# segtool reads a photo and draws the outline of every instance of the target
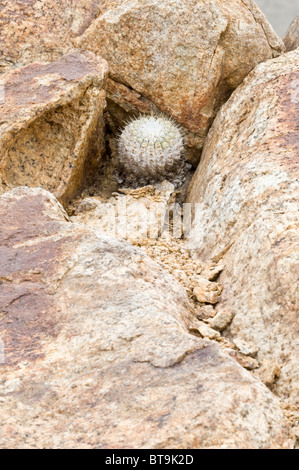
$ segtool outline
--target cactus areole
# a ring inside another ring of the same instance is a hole
[[[164,117],[147,116],[143,116],[132,121],[124,128],[119,138],[118,145],[118,150],[119,164],[124,177],[127,182],[135,183],[140,185],[158,182],[166,179],[173,180],[181,176],[184,163],[182,155],[183,153],[183,138],[179,127],[171,120]]]

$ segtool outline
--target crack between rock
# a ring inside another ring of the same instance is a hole
[[[131,86],[128,84],[118,79],[113,78],[115,77],[109,76],[110,80],[111,80],[117,84],[124,86],[132,93],[134,94],[138,100],[142,101],[146,101],[149,105],[150,106],[156,108],[157,112],[161,112],[158,107],[151,99],[144,95],[143,94],[143,93],[135,89]],[[140,95],[138,96],[136,96],[136,95]]]

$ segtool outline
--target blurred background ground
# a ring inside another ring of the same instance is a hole
[[[299,13],[299,0],[254,0],[263,12],[271,24],[278,35],[283,38],[286,32],[288,27],[296,15],[297,16]]]

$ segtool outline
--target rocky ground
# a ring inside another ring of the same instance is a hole
[[[0,4],[0,366],[0,448],[277,448],[286,449],[299,447],[298,300],[298,157],[299,87],[298,18],[294,19],[283,44],[252,0],[219,1],[167,0],[153,2],[112,0],[48,1],[29,0],[25,4],[5,1]],[[134,188],[124,184],[118,173],[117,134],[129,118],[155,112],[176,120],[184,136],[186,169],[179,188],[171,180]]]
[[[96,196],[80,198],[67,208],[72,221],[83,223],[99,232],[103,231],[110,233],[111,206],[117,208],[119,200],[126,198],[126,206],[129,219],[129,226],[124,234],[121,229],[121,222],[116,216],[119,232],[115,234],[118,238],[127,240],[133,245],[141,249],[151,258],[178,280],[188,295],[190,316],[188,315],[187,326],[190,333],[213,341],[226,353],[265,384],[273,393],[278,394],[278,382],[281,377],[281,366],[285,361],[285,357],[277,359],[275,353],[267,359],[260,355],[262,343],[266,341],[272,341],[273,322],[268,335],[264,325],[260,340],[255,330],[252,337],[248,340],[247,335],[250,329],[247,325],[240,328],[241,336],[228,334],[238,307],[228,309],[222,306],[221,297],[223,286],[218,280],[222,273],[226,272],[226,266],[222,256],[203,261],[203,257],[198,257],[192,243],[188,237],[174,233],[172,214],[176,198],[180,199],[180,191],[175,191],[171,183],[165,182],[157,188],[153,186],[142,187],[137,190],[122,188],[110,198],[102,191]],[[160,220],[167,216],[167,224],[160,226],[159,236],[153,237],[144,236],[144,230],[148,230],[148,225],[140,225],[145,207],[153,207],[156,203],[160,204],[159,211],[156,215]],[[284,414],[290,422],[296,437],[298,433],[299,409],[296,401],[297,393],[298,379],[295,374],[294,380],[295,392],[295,402],[289,403],[290,383],[287,384],[287,392],[283,394],[281,404]],[[295,362],[290,368],[292,372],[296,374],[297,355],[298,349],[293,347],[297,340],[297,331],[289,332],[294,335],[294,341],[287,339],[285,344],[291,346],[290,358]],[[285,271],[292,276],[296,268]],[[257,326],[257,321],[253,319],[254,331]],[[184,229],[182,217],[180,228]],[[298,307],[295,303],[295,313]]]

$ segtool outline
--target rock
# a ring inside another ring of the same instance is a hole
[[[281,370],[280,366],[276,363],[272,363],[268,361],[265,361],[262,365],[261,369],[259,371],[259,377],[260,379],[266,386],[271,387],[274,383],[280,376],[281,372]]]
[[[194,294],[196,298],[199,302],[214,304],[216,304],[220,299],[223,288],[221,284],[215,282],[211,282],[206,279],[202,278],[197,280],[197,285],[193,290]]]
[[[5,351],[5,361],[0,370],[0,399],[1,405],[0,448],[180,448],[290,448],[292,443],[279,401],[262,383],[221,351],[217,345],[189,334],[186,325],[189,308],[185,292],[175,280],[141,251],[124,242],[68,221],[63,208],[50,193],[42,189],[18,187],[0,196],[1,315],[0,329]]]
[[[215,281],[215,280],[222,271],[224,270],[225,266],[220,264],[220,265],[215,264],[217,263],[211,263],[211,262],[206,264],[204,269],[202,272],[202,276],[210,281]]]
[[[81,35],[97,16],[105,11],[109,7],[115,5],[117,1],[107,0],[30,0],[14,2],[7,0],[2,0],[0,4],[0,41],[1,45],[0,58],[0,73],[6,70],[1,70],[1,62],[6,63],[6,68],[19,67],[37,61],[51,62],[58,59],[62,54],[67,53],[73,48],[73,39]]]
[[[203,338],[216,339],[220,337],[220,333],[211,328],[206,324],[204,322],[198,321],[193,323],[191,330],[195,331],[193,330],[198,331]]]
[[[281,375],[277,383],[277,393],[297,402],[299,381],[298,372],[299,349],[298,338],[298,211],[299,186],[298,161],[299,152],[298,139],[299,105],[298,87],[299,79],[299,49],[259,65],[246,79],[218,114],[207,139],[201,162],[190,186],[188,200],[192,204],[198,203],[189,244],[203,261],[211,259],[225,263],[225,270],[220,274],[219,281],[224,287],[219,307],[236,314],[226,333],[233,341],[238,338],[249,342],[258,349],[258,360],[262,363],[264,359],[281,364]]]
[[[94,169],[98,170],[104,148],[104,128],[102,116],[105,103],[105,89],[107,74],[107,65],[105,61],[96,57],[88,51],[75,51],[50,64],[34,64],[6,73],[3,77],[5,96],[4,102],[0,104],[0,193],[17,185],[41,186],[53,192],[58,199],[65,203],[80,190],[84,181]]]
[[[286,34],[284,38],[284,42],[287,51],[292,51],[299,47],[299,15],[297,16],[296,16],[291,24],[288,29]]]
[[[251,357],[244,354],[239,351],[233,350],[227,350],[228,354],[232,357],[243,367],[249,370],[254,370],[259,368],[260,367],[260,363],[256,359]]]
[[[247,342],[241,339],[237,338],[233,340],[235,345],[242,354],[249,356],[256,357],[256,356],[258,352],[258,348],[254,345]]]
[[[151,185],[136,189],[119,189],[125,194],[115,194],[104,203],[101,198],[93,197],[83,199],[76,210],[72,221],[83,223],[95,229],[116,237],[133,241],[149,237],[153,239],[158,238],[164,230],[168,230],[167,221],[169,221],[169,211],[173,201],[172,197],[174,190],[174,185],[165,180],[156,187]]]
[[[171,116],[182,125],[186,135],[186,154],[191,162],[197,163],[204,140],[217,111],[248,73],[259,63],[276,56],[284,50],[284,46],[253,1],[234,0],[228,3],[218,0],[199,2],[195,0],[160,0],[149,2],[141,0],[123,2],[115,8],[111,8],[93,22],[84,34],[75,40],[75,44],[105,58],[110,65],[110,78],[107,89],[108,108],[117,129],[129,116],[141,113],[162,112]]]
[[[235,314],[230,311],[224,310],[220,310],[213,318],[208,321],[209,326],[213,329],[217,330],[218,331],[222,331],[227,328],[232,321]]]
[[[217,313],[212,304],[198,304],[196,311],[196,318],[199,320],[207,320],[214,317],[216,314]]]

